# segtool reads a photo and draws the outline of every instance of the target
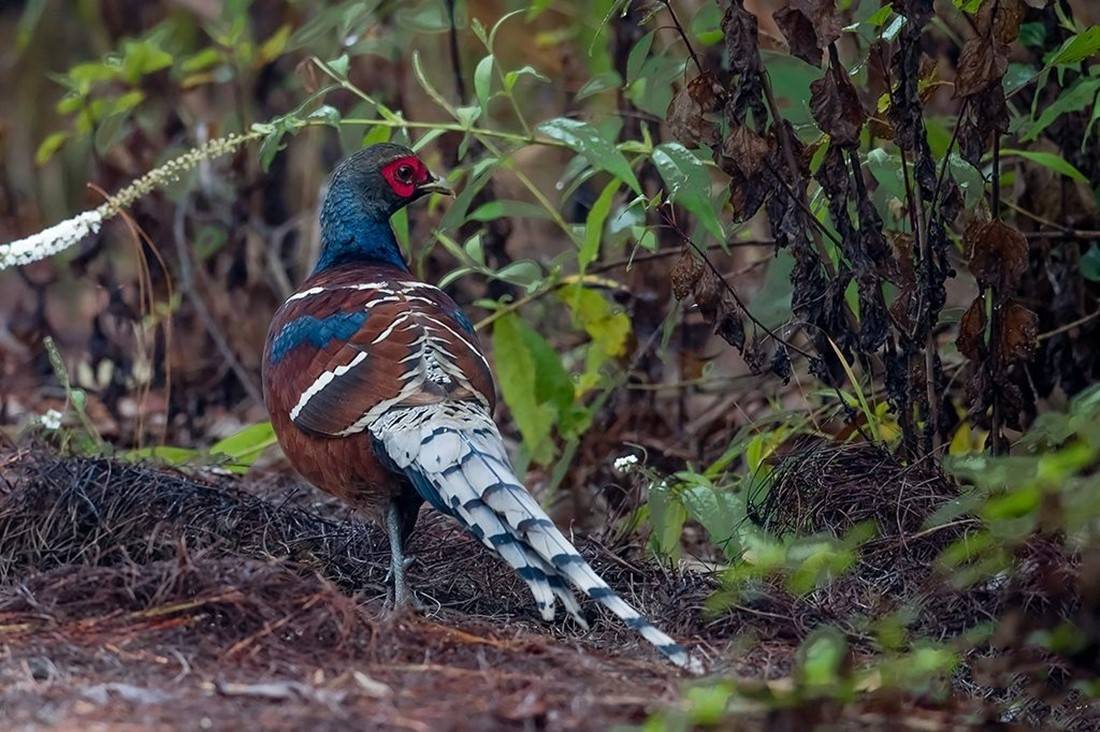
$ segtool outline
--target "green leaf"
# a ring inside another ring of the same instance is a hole
[[[481,205],[467,217],[471,220],[486,222],[502,218],[527,218],[548,219],[551,215],[541,206],[530,202],[510,200],[494,200]]]
[[[622,183],[617,179],[613,179],[603,190],[590,210],[586,220],[585,233],[585,239],[578,254],[578,265],[581,275],[585,272],[589,264],[597,259],[604,230],[604,226],[609,214],[614,200],[614,196]]]
[[[652,46],[655,35],[655,31],[651,31],[639,39],[631,49],[627,57],[626,76],[626,82],[630,83],[637,79]]]
[[[275,156],[283,147],[282,141],[286,133],[285,127],[279,124],[266,136],[260,146],[259,155],[261,168],[264,172],[268,171]]]
[[[270,421],[264,421],[246,427],[234,434],[214,444],[209,451],[211,455],[223,455],[229,458],[234,466],[244,468],[251,466],[264,450],[276,444],[276,439],[273,427]]]
[[[336,77],[342,80],[346,80],[349,66],[349,58],[346,53],[338,57],[327,62],[326,66],[334,73]]]
[[[121,69],[125,78],[132,84],[138,83],[143,76],[156,72],[171,66],[173,59],[172,55],[161,49],[151,38],[139,41],[127,41],[123,43],[123,57]]]
[[[65,143],[70,138],[71,134],[65,131],[60,131],[49,134],[38,147],[35,154],[35,163],[40,166],[49,161],[53,156]]]
[[[283,24],[266,40],[261,44],[258,54],[258,60],[264,64],[269,63],[281,55],[285,49],[292,30],[290,24]]]
[[[487,110],[490,98],[493,72],[494,58],[492,54],[486,56],[480,61],[475,69],[474,78],[474,82],[475,92],[482,109]]]
[[[696,215],[707,231],[721,242],[725,242],[725,233],[710,198],[711,182],[710,176],[704,164],[692,153],[679,143],[663,143],[654,149],[652,159],[668,190],[670,199]]]
[[[979,10],[983,0],[953,0],[955,7],[967,13],[974,14]]]
[[[208,69],[223,62],[222,53],[217,49],[212,47],[208,47],[191,56],[182,62],[180,66],[180,70],[186,73],[194,73]]]
[[[1094,282],[1100,282],[1100,246],[1094,244],[1090,248],[1080,259],[1080,267],[1082,275],[1085,279]]]
[[[471,20],[471,28],[477,38],[488,48],[489,44],[487,33],[484,26],[480,20],[476,17]]]
[[[606,171],[625,182],[637,193],[641,194],[641,187],[628,162],[621,152],[594,127],[582,121],[560,117],[541,123],[536,130],[548,137],[563,143],[586,158],[592,166]]]
[[[619,88],[622,84],[622,78],[616,71],[607,71],[592,76],[578,91],[575,96],[575,101],[580,101],[588,97],[605,91]]]
[[[557,352],[542,336],[520,319],[519,325],[524,342],[534,360],[536,376],[535,395],[538,402],[548,404],[554,407],[560,417],[567,414],[574,402],[575,390],[573,382],[569,374],[565,369]]]
[[[1020,138],[1022,142],[1034,141],[1041,132],[1063,114],[1084,110],[1092,104],[1100,87],[1100,79],[1094,78],[1081,78],[1071,87],[1063,91],[1055,101],[1044,108],[1038,119],[1029,125],[1025,125]]]
[[[381,125],[374,125],[364,134],[359,147],[367,147],[373,144],[390,141],[392,132],[392,128]]]
[[[538,80],[544,83],[550,83],[551,81],[548,77],[529,65],[527,65],[518,69],[510,71],[504,76],[504,86],[506,91],[510,93],[514,89],[515,85],[521,77],[529,76]]]
[[[341,120],[341,115],[338,109],[330,105],[325,104],[319,107],[310,113],[307,118],[311,120],[320,120],[335,127],[339,127]]]
[[[521,322],[515,314],[508,314],[495,320],[492,337],[494,360],[502,394],[523,437],[525,447],[534,461],[545,462],[552,458],[552,446],[549,440],[554,419],[554,410],[549,404],[539,403],[536,392],[537,374],[535,358],[527,346]]]
[[[735,494],[718,489],[703,481],[698,481],[685,487],[681,492],[681,498],[690,516],[704,527],[711,542],[722,547],[726,556],[732,557],[740,554],[740,543],[736,541],[737,526],[746,516],[745,507]]]
[[[598,292],[586,288],[577,282],[559,290],[559,297],[569,306],[575,324],[585,330],[592,340],[585,357],[585,370],[576,386],[582,393],[600,383],[602,367],[613,358],[624,355],[631,330],[631,321],[625,313],[613,310],[609,302]]]
[[[484,267],[485,263],[483,248],[479,234],[475,234],[466,241],[463,247],[464,252],[469,259]]]
[[[524,287],[528,287],[541,281],[542,277],[542,269],[534,260],[525,259],[510,263],[495,273],[496,278]]]
[[[482,107],[475,105],[469,106],[461,106],[454,109],[455,115],[460,124],[465,128],[472,128],[482,113]]]
[[[653,530],[651,544],[656,552],[663,556],[672,556],[679,551],[683,526],[688,517],[687,510],[666,483],[662,482],[650,487],[650,494],[648,503]]]
[[[1015,149],[1003,149],[1001,152],[1002,156],[1017,156],[1033,162],[1081,183],[1089,183],[1085,175],[1060,155],[1056,153],[1030,151]]]
[[[1047,66],[1076,64],[1086,59],[1100,51],[1100,25],[1094,25],[1067,39],[1048,62]]]
[[[410,30],[428,33],[442,33],[450,30],[451,23],[446,4],[437,0],[425,0],[415,6],[407,1],[399,4],[395,18],[400,27]]]
[[[198,450],[171,446],[155,446],[124,452],[121,456],[123,460],[132,461],[150,460],[172,466],[183,466],[196,461],[202,456]]]

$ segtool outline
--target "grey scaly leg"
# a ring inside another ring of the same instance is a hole
[[[386,512],[385,523],[391,550],[391,560],[388,578],[392,578],[393,584],[393,601],[392,608],[394,612],[399,612],[408,607],[419,608],[419,604],[407,585],[405,571],[411,559],[404,556],[404,551],[402,531],[402,519],[398,505],[396,501],[391,501]]]

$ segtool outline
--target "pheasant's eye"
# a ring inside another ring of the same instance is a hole
[[[397,167],[396,174],[397,179],[404,183],[411,183],[413,178],[414,173],[413,166],[406,164]]]

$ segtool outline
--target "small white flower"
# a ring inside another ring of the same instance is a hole
[[[61,426],[63,417],[62,413],[54,409],[50,409],[44,414],[39,417],[39,422],[45,429],[52,430],[58,430]]]
[[[630,472],[639,461],[638,456],[633,454],[627,454],[615,459],[613,466],[616,471],[624,474]]]
[[[104,218],[103,212],[99,209],[87,211],[23,239],[0,245],[0,270],[15,266],[22,266],[46,258],[62,251],[78,243],[86,237],[99,231]]]

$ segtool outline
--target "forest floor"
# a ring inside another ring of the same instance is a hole
[[[681,709],[693,683],[623,625],[587,603],[591,632],[568,622],[542,623],[516,575],[442,516],[425,511],[412,543],[410,578],[428,611],[394,616],[385,610],[388,546],[382,533],[358,520],[344,506],[286,477],[244,478],[182,472],[103,459],[57,457],[47,450],[0,451],[0,726],[7,730],[239,729],[243,719],[254,729],[344,729],[443,730],[518,729],[597,730],[644,722],[654,711]],[[919,596],[939,540],[914,530],[914,518],[890,503],[900,537],[884,532],[845,579],[797,600],[777,589],[708,613],[705,605],[719,587],[714,568],[693,559],[674,571],[648,560],[644,547],[614,535],[575,537],[577,546],[614,588],[700,657],[712,673],[756,685],[761,694],[789,688],[799,642],[819,623],[834,621],[858,638],[859,630],[845,624],[855,609],[875,615],[884,599]],[[986,729],[988,691],[974,687],[945,701],[869,695],[855,705],[824,699],[790,708],[748,703],[737,730],[855,729],[913,729]],[[916,505],[918,485],[935,485],[934,480],[907,480],[866,450],[828,454],[826,465],[810,465],[814,450],[788,461],[790,479],[779,478],[773,494],[804,513],[772,515],[792,522],[859,521],[860,497],[851,480],[886,476]],[[968,593],[924,599],[927,625],[947,628],[1003,601]],[[786,501],[784,491],[796,489],[817,500]],[[790,484],[809,475],[818,486]]]
[[[588,605],[592,629],[586,632],[569,622],[542,623],[516,575],[446,520],[425,511],[412,545],[411,579],[428,611],[394,617],[385,611],[387,545],[383,536],[335,503],[285,478],[253,479],[195,475],[100,459],[58,458],[48,453],[21,451],[0,455],[0,725],[7,729],[238,729],[242,719],[262,729],[601,729],[644,722],[652,712],[677,707],[692,682],[619,623]],[[710,670],[778,688],[788,683],[796,650],[813,613],[759,600],[714,616],[703,607],[718,586],[714,573],[697,561],[676,572],[647,561],[641,546],[598,536],[577,539],[577,545],[609,583],[708,663]],[[973,704],[956,710],[874,698],[862,705],[792,710],[747,709],[743,729],[809,729],[812,722],[831,720],[841,729],[897,727],[899,714],[921,729],[966,729],[984,716]]]
[[[498,726],[594,729],[643,721],[649,712],[677,699],[683,677],[612,618],[599,617],[589,633],[570,623],[542,624],[512,572],[444,520],[426,513],[413,542],[412,579],[428,611],[394,617],[385,612],[385,539],[306,489],[230,479],[202,480],[177,473],[104,461],[9,453],[0,472],[0,717],[5,728],[100,729],[231,729],[247,718],[255,728],[483,729]],[[699,641],[722,634],[720,627],[709,632],[699,608],[715,582],[705,575],[672,576],[653,566],[639,566],[590,540],[580,547],[627,598],[646,607],[678,637]],[[777,659],[757,657],[756,668],[775,663],[779,675],[789,659],[789,645],[780,645]]]

